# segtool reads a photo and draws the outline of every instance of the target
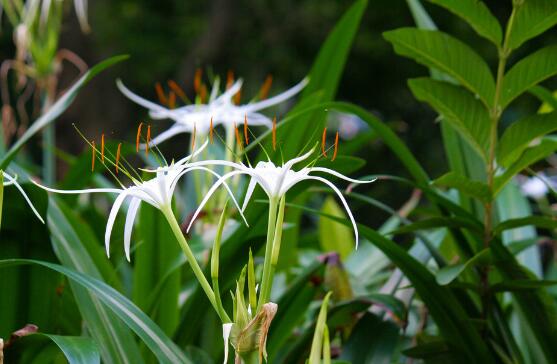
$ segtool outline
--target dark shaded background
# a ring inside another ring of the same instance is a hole
[[[97,137],[104,132],[118,139],[133,140],[138,122],[148,117],[144,110],[123,97],[116,89],[114,80],[119,77],[134,91],[149,98],[155,99],[154,83],[174,79],[192,96],[192,77],[198,66],[224,76],[229,69],[245,79],[245,94],[252,95],[257,91],[268,73],[275,77],[271,93],[275,93],[297,82],[307,74],[320,46],[335,23],[352,2],[348,1],[318,0],[265,2],[253,0],[216,0],[212,1],[90,0],[89,20],[92,27],[92,34],[82,35],[71,5],[65,16],[61,46],[77,53],[90,65],[116,54],[130,54],[130,59],[102,74],[83,90],[72,107],[59,119],[57,133],[60,148],[73,154],[83,150],[84,144],[70,125],[74,121],[88,136]],[[355,103],[372,111],[396,130],[432,176],[436,176],[447,170],[438,127],[434,123],[436,116],[427,106],[416,101],[406,86],[406,79],[426,74],[427,70],[413,62],[395,55],[391,46],[380,36],[383,31],[404,26],[413,26],[413,21],[404,0],[371,0],[369,4],[346,67],[337,98]],[[468,25],[444,10],[429,4],[424,4],[440,28],[469,43],[493,65],[496,54],[494,47],[476,35]],[[374,142],[358,153],[368,161],[365,172],[406,175],[390,152],[379,142]],[[526,96],[514,104],[505,116],[503,124],[538,106],[534,97]],[[517,52],[518,56],[529,53],[545,44],[557,40],[554,31],[525,45]],[[1,59],[12,58],[11,30],[5,21],[0,46]],[[510,12],[511,0],[486,2],[498,18],[504,21]],[[408,194],[392,194],[392,188],[382,190],[385,199],[396,205],[406,199]],[[67,85],[76,75],[69,67],[63,79]],[[171,147],[178,147],[183,138],[175,138]]]

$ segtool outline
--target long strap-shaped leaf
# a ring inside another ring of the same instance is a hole
[[[60,265],[42,261],[26,259],[9,259],[0,261],[0,268],[22,265],[34,264],[42,266],[58,272],[64,275],[81,286],[90,290],[140,337],[155,355],[160,363],[191,363],[180,350],[151,319],[135,306],[132,302],[108,285],[103,282]]]
[[[110,58],[99,63],[90,69],[61,97],[53,104],[49,110],[35,121],[31,126],[8,151],[2,158],[0,161],[0,169],[5,169],[17,152],[27,141],[44,127],[52,122],[66,110],[70,106],[80,90],[84,86],[94,77],[99,73],[107,68],[128,58],[128,55],[121,55]]]

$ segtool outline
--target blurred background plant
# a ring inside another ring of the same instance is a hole
[[[391,2],[286,1],[262,4],[247,1],[171,2],[97,0],[88,7],[91,34],[79,32],[83,3],[75,2],[79,17],[61,17],[72,3],[49,1],[48,30],[37,35],[41,43],[24,60],[42,75],[56,73],[57,84],[78,85],[57,98],[65,113],[56,120],[57,185],[61,188],[112,185],[102,173],[90,173],[90,152],[70,124],[75,122],[89,140],[98,140],[105,132],[108,150],[115,150],[119,140],[134,140],[139,121],[150,121],[145,110],[122,97],[113,81],[119,77],[137,94],[156,101],[156,82],[167,88],[173,81],[194,97],[196,69],[204,69],[209,79],[232,72],[245,78],[242,102],[257,94],[261,83],[272,74],[271,96],[309,75],[311,81],[297,101],[273,110],[284,123],[279,133],[286,158],[294,157],[327,124],[329,146],[337,128],[341,138],[338,160],[320,162],[343,173],[380,176],[376,184],[346,190],[364,238],[356,252],[349,222],[340,205],[323,188],[304,186],[292,190],[286,207],[283,245],[271,298],[279,306],[268,333],[267,350],[271,363],[346,361],[351,362],[486,362],[551,363],[554,357],[555,322],[554,194],[552,180],[554,118],[555,31],[544,32],[557,23],[557,10],[551,0],[504,1],[484,6],[479,1],[432,0],[422,5],[418,0]],[[29,363],[34,357],[59,358],[61,354],[48,339],[67,352],[87,356],[79,362],[200,362],[219,362],[223,354],[221,324],[197,284],[166,223],[156,210],[145,206],[139,212],[131,265],[120,251],[107,261],[101,245],[110,197],[59,198],[25,187],[48,223],[44,228],[16,195],[4,195],[0,258],[0,337],[4,337],[5,356]],[[266,207],[259,193],[246,213],[252,229],[234,224],[224,236],[220,253],[220,285],[223,297],[235,287],[252,249],[259,276],[266,229]],[[70,49],[89,65],[120,52],[132,56],[125,64],[114,66],[77,94],[83,83],[113,60],[74,82],[75,74],[57,73],[54,49]],[[21,175],[36,171],[44,151],[46,142],[29,144],[9,167]],[[193,252],[208,276],[211,234],[195,232],[188,237]],[[167,160],[185,155],[192,141],[181,135],[160,147]],[[14,27],[4,21],[0,49],[3,59],[15,58]],[[11,114],[23,125],[15,96],[26,92],[15,75],[5,79],[9,86]],[[122,153],[134,163],[143,160],[130,143],[123,143]],[[186,190],[175,206],[184,218],[195,206],[179,206],[192,192]],[[518,66],[515,78],[504,90],[505,71]],[[23,109],[39,108],[30,120],[37,119],[44,97]],[[11,129],[14,137],[6,143],[6,149],[24,139]],[[496,75],[502,58],[506,63],[491,87],[489,73]],[[114,236],[123,236],[123,221],[117,220]],[[152,123],[154,136],[159,134],[166,124]],[[264,156],[253,147],[249,156],[256,161]],[[416,25],[435,33],[417,29],[387,30]],[[43,25],[37,15],[31,33]],[[491,95],[497,87],[503,96]]]

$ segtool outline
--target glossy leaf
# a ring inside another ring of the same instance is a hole
[[[477,254],[473,257],[463,263],[459,263],[452,265],[446,266],[439,270],[436,274],[436,281],[441,285],[445,285],[449,284],[453,281],[465,270],[478,264],[486,264],[489,260],[489,249],[484,249]]]
[[[521,4],[518,6],[510,32],[508,35],[508,47],[511,49],[516,49],[526,41],[542,33],[557,24],[557,2],[550,0],[525,0],[520,2]]]
[[[477,33],[483,37],[489,40],[496,45],[500,45],[502,40],[502,32],[501,27],[498,21],[483,2],[478,0],[427,0],[433,3],[441,6],[468,22]]]
[[[552,218],[543,216],[527,216],[529,217],[518,218],[506,220],[498,224],[494,229],[494,233],[498,234],[506,230],[531,225],[543,228],[549,229],[553,229],[557,228],[557,221]]]
[[[326,252],[333,251],[339,253],[343,260],[347,258],[352,252],[355,246],[354,235],[353,230],[341,224],[340,224],[325,218],[320,218],[318,227],[319,231],[319,241],[322,249]],[[344,211],[336,202],[332,196],[328,196],[325,200],[322,207],[322,212],[342,218],[346,218]]]
[[[328,303],[332,292],[329,292],[325,297],[321,305],[321,308],[318,315],[316,326],[313,338],[311,347],[310,354],[308,361],[309,364],[321,364],[322,360],[322,348],[324,344],[324,331],[326,330],[327,320]]]
[[[501,107],[504,108],[517,97],[539,83],[557,73],[557,46],[553,45],[541,49],[533,53],[521,60],[510,69],[505,75],[503,79],[501,98]]]
[[[530,144],[535,139],[557,130],[557,111],[545,114],[534,114],[515,122],[508,127],[503,134],[499,143],[497,153],[497,161],[504,167],[508,167],[520,157]]]
[[[438,31],[422,30],[411,28],[402,28],[383,33],[385,39],[393,44],[396,53],[413,59],[419,63],[443,72],[454,78],[462,85],[480,98],[488,107],[492,104],[495,90],[495,82],[489,68],[483,59],[469,46],[449,35]]]
[[[408,82],[411,89],[416,98],[429,104],[443,117],[443,121],[450,123],[482,158],[487,159],[487,149],[491,122],[487,111],[483,105],[468,92],[460,87],[441,81],[437,81],[427,78],[411,79]]]
[[[70,106],[80,90],[84,86],[94,77],[99,73],[107,68],[128,58],[127,54],[110,58],[99,63],[90,69],[68,90],[50,107],[48,111],[38,118],[17,141],[0,160],[0,169],[5,169],[20,148],[34,135],[47,125],[54,121],[58,117]]]
[[[525,280],[517,280],[505,281],[494,284],[490,289],[494,292],[508,292],[524,290],[530,290],[543,288],[551,286],[557,285],[557,280],[543,280],[533,279],[529,280],[527,279]]]
[[[191,363],[179,349],[163,332],[159,327],[125,297],[108,285],[99,280],[90,277],[63,266],[42,261],[23,259],[8,259],[0,261],[0,268],[22,265],[34,264],[42,266],[58,272],[64,275],[81,286],[91,291],[104,304],[109,308],[127,325],[136,333],[156,356],[160,363]]]
[[[485,183],[478,181],[472,181],[465,177],[457,174],[453,172],[449,172],[435,180],[434,184],[438,186],[442,186],[456,189],[465,194],[476,198],[483,202],[489,201],[491,197],[488,187]]]
[[[91,338],[84,337],[64,336],[59,335],[43,334],[39,334],[48,338],[56,344],[64,354],[69,364],[100,364],[100,355],[97,347]]]

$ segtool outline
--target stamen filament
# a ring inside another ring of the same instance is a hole
[[[104,138],[104,132],[101,136],[101,160],[103,164],[104,162],[104,149],[105,145]]]
[[[201,87],[199,97],[200,95],[200,100],[203,105],[207,100],[207,94],[208,94],[206,85],[204,84],[202,84]]]
[[[250,144],[249,143],[248,128],[248,124],[247,115],[245,115],[244,122],[244,136],[246,145]]]
[[[92,162],[91,171],[93,172],[95,167],[96,151],[95,142],[96,141],[92,140]]]
[[[192,144],[191,146],[192,154],[195,149],[196,135],[196,125],[194,122],[194,126],[192,136]]]
[[[276,117],[275,115],[273,119],[272,134],[272,138],[273,150],[276,151],[276,124],[277,122]]]
[[[119,162],[121,151],[121,147],[122,143],[119,143],[117,149],[116,159],[115,168],[116,174],[118,174],[119,168]]]
[[[339,134],[337,130],[335,138],[334,150],[333,155],[331,161],[334,161],[336,158],[338,150],[339,138]]]
[[[239,131],[237,127],[236,123],[234,123],[234,127],[235,133],[236,141],[238,145],[238,146],[242,147],[242,140],[240,136]]]
[[[241,101],[241,94],[242,90],[241,89],[234,95],[233,100],[236,105],[239,105]]]
[[[155,86],[156,93],[160,103],[164,105],[167,105],[168,102],[163,89],[160,83],[161,82],[157,82]]]
[[[146,149],[145,154],[147,158],[149,151],[149,146],[151,138],[151,127],[152,126],[148,125],[146,141]]]
[[[139,148],[141,133],[143,123],[141,121],[138,127],[136,138],[136,152],[139,152]]]
[[[322,145],[321,143],[322,155],[325,157],[327,157],[327,154],[325,148],[326,138],[326,134],[327,128],[325,127],[323,131],[322,138]]]
[[[265,80],[260,90],[259,95],[259,99],[262,100],[266,99],[268,96],[270,89],[272,85],[273,79],[272,75],[268,75]]]

